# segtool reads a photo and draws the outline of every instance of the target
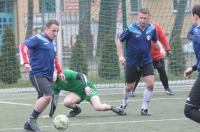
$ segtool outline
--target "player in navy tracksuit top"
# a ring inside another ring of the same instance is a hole
[[[187,38],[191,40],[192,42],[193,38],[193,31],[196,26],[197,25],[192,24],[192,26],[191,26],[189,31],[187,35]]]
[[[48,105],[52,97],[53,90],[52,92],[53,73],[56,70],[63,81],[65,78],[64,74],[63,74],[59,64],[58,63],[58,59],[56,56],[56,44],[54,40],[52,40],[56,37],[59,30],[59,23],[55,20],[50,20],[46,23],[46,27],[44,32],[40,34],[33,36],[26,40],[19,46],[21,63],[22,64],[24,65],[26,71],[29,72],[29,77],[32,84],[34,86],[38,93],[38,99],[34,107],[34,109],[32,113],[24,125],[24,129],[29,130],[36,131],[40,131],[40,129],[36,122],[36,121],[38,117]],[[54,71],[54,67],[56,67],[56,68]]]
[[[120,64],[125,65],[126,63],[126,84],[123,96],[123,101],[120,107],[125,109],[125,108],[128,104],[128,100],[130,96],[131,92],[134,87],[136,80],[140,75],[141,74],[144,78],[147,87],[145,91],[144,92],[144,97],[141,111],[141,115],[151,115],[148,111],[148,104],[152,96],[152,93],[154,85],[154,70],[152,62],[152,55],[150,50],[151,40],[155,43],[155,45],[159,50],[160,48],[161,55],[164,56],[165,52],[158,40],[158,38],[156,32],[155,26],[149,23],[150,15],[149,10],[145,8],[144,8],[139,11],[138,18],[138,22],[136,22],[128,26],[122,33],[119,38],[117,46],[119,59]],[[124,58],[123,51],[123,42],[126,41],[126,59]]]
[[[197,62],[196,64],[189,68],[184,72],[184,76],[187,78],[189,78],[193,71],[198,70],[198,77],[193,86],[187,98],[184,111],[185,116],[198,123],[200,123],[200,110],[199,112],[200,106],[200,5],[195,5],[192,10],[193,18],[193,24],[195,25],[192,33],[193,35],[192,40],[193,38],[193,46],[194,52],[196,56]]]
[[[23,43],[21,46],[22,49],[23,47],[26,51],[25,45],[30,52],[30,62],[32,70],[30,72],[29,76],[30,78],[34,76],[41,75],[45,76],[46,77],[50,80],[52,81],[53,79],[54,65],[54,59],[56,56],[56,45],[55,41],[50,39],[47,37],[46,37],[45,33],[41,33],[41,34],[36,35],[25,41]],[[22,54],[24,59],[21,59],[21,63],[24,64],[29,63],[26,54]]]

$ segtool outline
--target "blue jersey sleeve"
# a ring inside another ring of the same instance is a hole
[[[37,45],[41,43],[38,42],[39,40],[37,36],[33,36],[23,42],[23,44],[25,44],[28,48],[29,49],[36,47],[37,47]]]
[[[192,26],[191,26],[189,31],[192,35],[193,33],[193,31],[196,26],[197,25],[192,24]]]
[[[130,32],[128,28],[126,28],[122,33],[119,38],[120,41],[123,42],[128,38],[129,34],[129,32]]]
[[[155,29],[153,32],[152,41],[154,42],[158,41],[158,37]]]
[[[191,40],[192,42],[193,38],[193,31],[196,26],[196,25],[193,24],[190,28],[190,29],[187,35],[187,38]]]

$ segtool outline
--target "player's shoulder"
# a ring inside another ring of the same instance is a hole
[[[154,28],[161,28],[161,27],[158,23],[152,22],[150,23],[156,27]]]
[[[150,23],[148,23],[147,26],[147,31],[146,29],[147,33],[149,33],[155,31],[156,31],[156,29],[154,25]]]
[[[49,42],[49,40],[44,33],[39,33],[41,34],[37,34],[36,36],[38,40],[38,41],[42,41]]]
[[[200,25],[193,28],[195,29],[193,31],[197,34],[198,34],[199,37],[200,35]]]
[[[129,29],[135,28],[138,27],[138,22],[135,22],[130,24],[126,27]]]
[[[33,35],[31,36],[22,43],[32,43],[37,41],[38,39],[36,35]]]
[[[140,29],[139,31],[139,26],[138,22],[135,22],[133,23],[129,25],[128,25],[127,29],[131,32],[138,33],[136,34],[141,34]]]
[[[147,26],[147,28],[154,29],[157,27],[153,24],[151,23],[148,23]]]

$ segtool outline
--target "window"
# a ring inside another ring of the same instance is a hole
[[[39,7],[40,13],[46,13],[51,12],[55,12],[55,0],[40,0],[39,3]]]
[[[185,12],[190,12],[192,9],[192,0],[187,0],[187,2]],[[173,0],[173,11],[176,12],[177,12],[178,6],[178,4],[180,0]]]
[[[138,12],[142,7],[143,0],[130,0],[130,4],[131,8],[130,6],[131,12],[131,14],[137,14]]]
[[[14,2],[12,0],[9,0],[5,1],[0,1],[0,13],[13,13]]]

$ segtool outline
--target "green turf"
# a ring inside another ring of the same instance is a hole
[[[140,110],[142,102],[142,98],[143,88],[138,88],[136,92],[136,97],[131,97],[129,104],[126,110],[128,115],[122,116],[117,115],[111,111],[101,112],[95,111],[88,102],[83,102],[79,105],[82,109],[82,113],[76,117],[72,118],[69,118],[70,122],[70,127],[65,131],[70,132],[199,132],[200,130],[199,124],[196,123],[186,118],[183,113],[184,106],[186,97],[190,89],[191,88],[174,88],[175,96],[166,96],[163,89],[155,89],[154,94],[149,106],[150,111],[152,115],[148,117],[140,115]],[[1,113],[0,120],[0,131],[11,132],[26,132],[23,129],[23,125],[26,119],[30,114],[33,108],[33,106],[36,100],[36,92],[30,93],[18,93],[0,94],[0,109]],[[109,91],[111,90],[99,90],[99,92],[102,103],[107,103],[113,105],[119,106],[121,102],[122,96],[122,89],[121,89]],[[39,117],[38,122],[42,131],[47,132],[57,132],[53,126],[52,122],[53,118],[43,119]],[[63,97],[60,97],[59,104],[56,111],[54,115],[63,114],[67,115],[70,110],[66,108],[62,105]],[[42,114],[43,115],[48,114],[49,110],[49,106]],[[10,104],[15,103],[17,104]]]

